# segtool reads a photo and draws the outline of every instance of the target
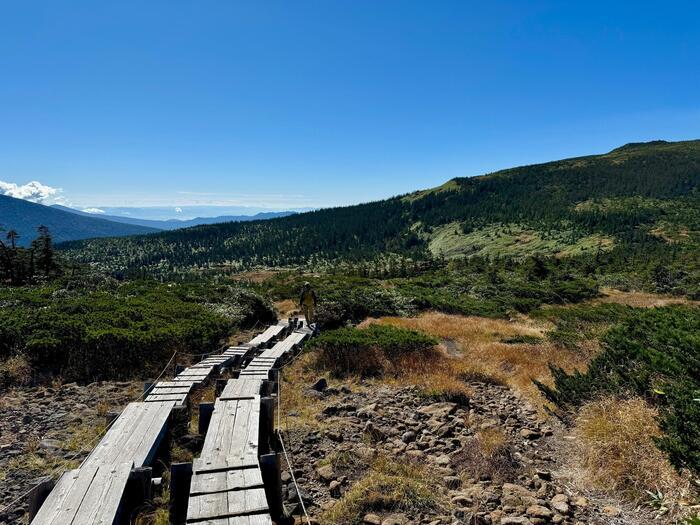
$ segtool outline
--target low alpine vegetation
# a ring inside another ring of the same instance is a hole
[[[672,463],[679,468],[687,468],[700,473],[700,309],[686,306],[671,306],[645,310],[629,310],[624,321],[612,328],[602,339],[603,351],[590,362],[587,372],[567,373],[559,367],[552,367],[554,388],[538,384],[546,397],[566,413],[573,413],[573,409],[598,398],[611,395],[624,397],[637,396],[645,400],[659,411],[660,425],[663,435],[656,439],[657,445],[667,453]]]
[[[439,352],[434,348],[438,342],[433,338],[420,332],[389,326],[371,325],[366,328],[345,327],[326,332],[314,341],[313,348],[319,349],[318,364],[338,376],[354,374],[365,376],[382,375],[392,370],[394,365],[402,358],[412,355],[419,355],[428,360],[432,354]]]

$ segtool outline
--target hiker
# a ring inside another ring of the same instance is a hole
[[[315,292],[311,287],[310,282],[305,282],[301,291],[299,303],[309,326],[314,322],[315,314],[315,309],[317,302],[317,296]]]

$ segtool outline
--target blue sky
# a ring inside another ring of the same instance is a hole
[[[78,207],[219,205],[288,208],[337,205],[371,200],[440,184],[453,177],[474,175],[506,167],[606,151],[629,141],[700,139],[700,9],[690,2],[570,2],[364,1],[136,1],[23,1],[0,2],[0,179],[6,187],[34,182],[63,190],[52,195]]]

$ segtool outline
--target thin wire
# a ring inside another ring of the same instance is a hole
[[[4,513],[16,503],[31,493],[39,484],[33,486],[25,492],[0,509],[0,516]],[[118,418],[113,419],[94,439],[87,443],[92,446],[111,428]],[[176,350],[159,375],[153,382],[156,383],[163,375],[165,373],[178,352]],[[49,476],[52,480],[58,472],[62,470],[61,475],[67,471],[61,464],[52,470]],[[86,445],[84,445],[77,452],[65,459],[66,463],[72,461],[80,454],[85,451]],[[146,392],[145,390],[132,402],[137,402],[142,399]],[[82,467],[82,466],[89,456],[89,454],[80,464],[78,468]],[[119,414],[123,413],[123,409]]]
[[[282,435],[282,431],[280,419],[281,415],[281,386],[283,378],[282,370],[293,363],[301,356],[302,352],[300,351],[290,360],[279,367],[278,386],[277,413],[277,433],[283,450],[290,474],[296,488],[298,494],[302,509],[309,525],[311,522],[308,514],[305,508],[301,494],[293,472],[294,468],[294,464],[293,459],[287,454]],[[285,418],[286,431],[291,444],[291,434],[289,430],[289,421],[286,413]]]
[[[308,525],[311,525],[311,521],[309,516],[306,510],[301,492],[292,468],[291,467],[291,463],[288,456],[281,433],[278,430],[278,436],[283,452],[285,456],[291,477],[296,489],[300,504]]]
[[[91,443],[93,444],[105,434],[116,422],[119,417],[123,413],[125,409],[123,409],[118,416],[111,421],[105,428]],[[152,383],[155,384],[159,381],[167,370],[174,359],[179,352],[175,351],[159,375]],[[144,389],[142,393],[132,402],[139,402],[152,389]],[[85,446],[83,446],[80,451],[73,456],[74,459],[79,454],[84,451]],[[79,468],[82,467],[86,460],[89,458],[89,454],[81,463]]]
[[[199,354],[191,354],[175,351],[161,372],[153,382],[155,384],[161,379],[177,355],[195,357],[202,357],[216,354],[215,352]],[[16,503],[31,493],[38,485],[38,483],[3,507],[0,511],[0,516]],[[122,410],[119,415],[115,418],[92,440],[88,444],[92,446],[105,435],[108,430],[114,425],[124,410]],[[66,458],[66,462],[72,461],[80,454],[85,451],[86,445],[84,445],[78,451],[68,458]],[[63,469],[61,475],[68,470],[59,465],[51,471],[50,478],[53,479],[56,473]],[[147,390],[145,389],[133,402],[138,402],[147,394]],[[83,459],[78,468],[81,468],[89,457],[89,455]],[[229,344],[220,346],[219,351],[223,351]],[[259,320],[258,319],[251,329],[252,331],[259,324]],[[278,428],[279,426],[279,398],[278,400]],[[297,356],[287,364],[291,364]],[[285,456],[290,464],[285,451]],[[306,515],[308,521],[308,515],[304,509]]]

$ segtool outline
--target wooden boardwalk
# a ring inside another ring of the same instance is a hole
[[[262,393],[273,369],[285,355],[296,349],[311,332],[303,328],[292,333],[255,358],[241,371],[238,379],[229,380],[216,402],[201,454],[193,464],[187,515],[187,524],[200,523],[210,525],[272,525],[272,519],[259,459],[262,440],[271,437],[266,435],[265,422],[261,415]]]
[[[287,329],[287,324],[280,323],[270,327],[247,344],[226,349],[222,354],[210,356],[177,374],[173,380],[161,381],[153,385],[143,401],[130,403],[120,415],[80,467],[65,473],[48,496],[32,521],[32,525],[80,525],[120,523],[125,518],[121,516],[124,495],[137,470],[152,464],[157,452],[167,433],[173,409],[187,405],[188,396],[194,387],[205,382],[222,367],[234,365],[258,348],[266,346]],[[205,456],[216,464],[225,464],[257,460],[254,449],[241,448],[241,438],[247,443],[250,436],[241,434],[239,429],[244,427],[257,434],[260,407],[258,386],[257,394],[244,400],[230,401],[236,405],[224,407],[213,414],[210,429],[220,427],[221,431],[209,440],[210,447]],[[252,491],[241,508],[252,510],[264,510],[264,490],[261,504],[259,492]],[[239,423],[234,426],[235,437],[225,435],[223,421],[232,412],[237,415]],[[218,486],[218,477],[197,479],[204,484],[196,487],[206,499],[208,487]],[[231,520],[219,522],[226,525],[265,524],[270,522],[255,520]],[[238,460],[228,451],[247,450]],[[150,492],[150,472],[147,481]],[[201,472],[209,475],[209,469]],[[222,454],[214,453],[218,448]],[[223,486],[228,487],[226,478]]]

